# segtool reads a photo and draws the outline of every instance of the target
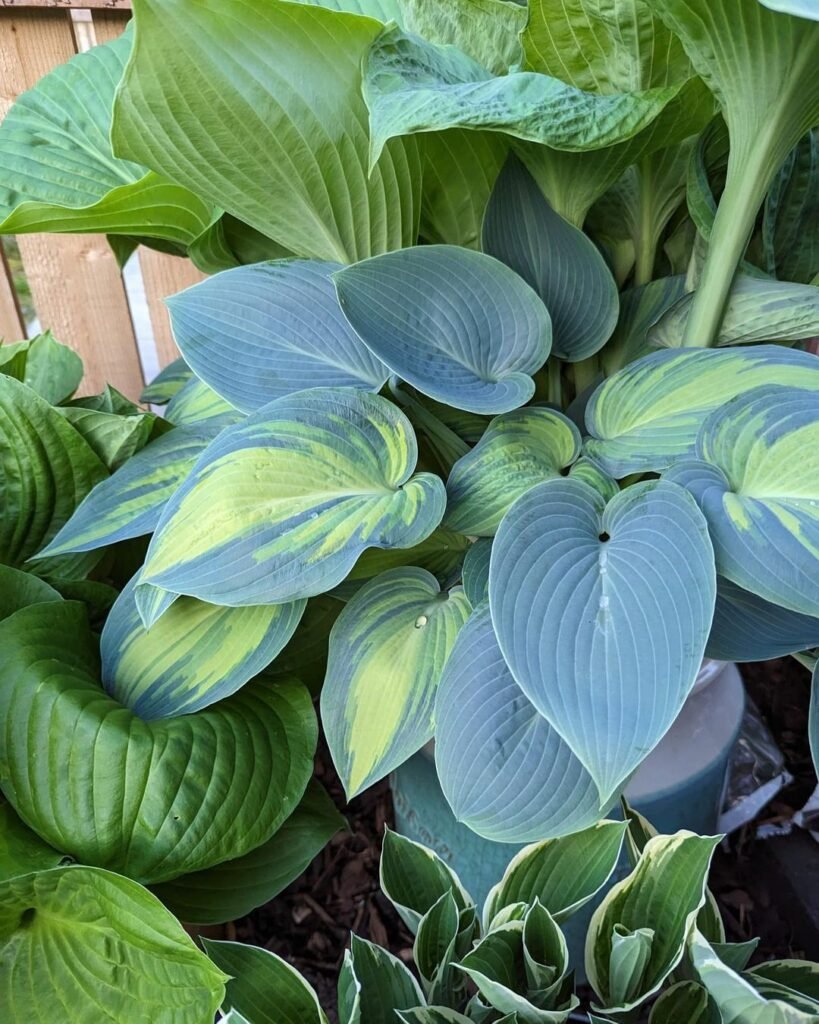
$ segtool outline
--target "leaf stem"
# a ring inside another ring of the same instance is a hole
[[[547,399],[548,403],[555,406],[559,409],[563,409],[562,379],[561,381],[562,367],[562,360],[555,356],[550,356],[547,365]]]
[[[635,243],[635,259],[634,286],[640,286],[650,282],[653,276],[658,238],[654,223],[654,210],[651,200],[651,190],[647,163],[644,159],[640,168],[639,181],[639,213]]]

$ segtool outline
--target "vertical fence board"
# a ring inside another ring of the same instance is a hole
[[[128,22],[130,12],[122,11],[93,10],[92,15],[92,21],[96,42],[100,44],[113,40],[121,34]]]
[[[0,340],[12,341],[21,339],[25,337],[25,330],[12,281],[10,270],[3,251],[0,246]]]
[[[204,279],[204,275],[188,260],[141,247],[139,251],[139,257],[160,368],[164,367],[178,357],[179,353],[172,335],[167,307],[164,304],[163,299]]]

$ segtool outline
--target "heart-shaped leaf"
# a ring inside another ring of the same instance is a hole
[[[141,582],[215,603],[237,605],[286,602],[328,591],[346,576],[365,547],[411,547],[429,535],[442,519],[446,495],[441,479],[426,473],[412,475],[418,451],[408,419],[386,399],[354,389],[314,389],[279,399],[223,432],[204,452],[187,479],[165,508],[150,546]]]
[[[719,576],[717,584],[717,596],[713,622],[706,649],[707,657],[725,661],[765,661],[819,646],[819,619],[780,607],[738,586],[727,579]]]
[[[3,792],[26,823],[53,846],[85,862],[119,871],[144,882],[160,882],[246,854],[266,841],[298,804],[311,773],[317,728],[308,692],[299,684],[254,684],[199,714],[146,724],[101,691],[95,641],[86,624],[84,607],[75,603],[31,605],[0,624],[0,647],[5,668],[0,694],[0,760]]]
[[[580,453],[580,434],[574,424],[559,412],[546,408],[529,407],[504,414],[493,419],[476,446],[455,463],[447,481],[447,509],[443,523],[449,528],[470,536],[492,536],[512,503],[529,488],[545,480],[560,476],[562,470],[572,464]]]
[[[423,569],[410,567],[384,572],[362,588],[343,609],[330,634],[327,674],[321,696],[321,716],[331,753],[349,800],[400,765],[426,743],[433,735],[433,709],[438,683],[459,630],[472,610],[461,588],[442,593],[436,579]]]
[[[456,246],[419,246],[373,258],[340,271],[334,276],[343,312],[369,349],[397,375],[431,398],[476,413],[503,413],[523,405],[535,393],[531,376],[547,359],[551,345],[551,325],[548,311],[531,287],[516,274],[494,258]]]
[[[579,480],[561,479],[541,483],[518,499],[503,520],[493,543],[489,591],[494,627],[506,662],[527,697],[564,739],[599,787],[601,804],[605,804],[669,729],[694,684],[710,627],[715,597],[714,558],[704,518],[684,490],[661,481],[637,483],[607,502],[598,492]]]
[[[390,372],[360,341],[341,312],[331,277],[341,264],[303,260],[283,260],[235,268],[209,278],[167,300],[176,341],[189,366],[205,382],[239,410],[249,413],[277,398],[306,388],[351,386],[378,392]]]

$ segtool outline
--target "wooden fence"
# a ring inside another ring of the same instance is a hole
[[[27,235],[16,237],[38,324],[51,328],[58,339],[73,347],[84,359],[86,370],[84,393],[97,392],[108,381],[132,399],[138,397],[147,371],[165,365],[177,356],[163,299],[203,277],[189,261],[140,247],[136,266],[125,276],[136,285],[129,290],[104,235]],[[18,95],[35,84],[40,77],[81,50],[116,37],[122,31],[130,15],[130,0],[40,0],[36,2],[0,0],[0,121]],[[28,333],[8,263],[0,248],[0,338],[9,341],[24,338]],[[139,316],[142,285],[149,316]]]

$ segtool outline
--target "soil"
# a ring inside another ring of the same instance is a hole
[[[384,827],[393,823],[392,801],[386,782],[378,785],[345,807],[343,792],[324,748],[317,757],[317,773],[349,820],[349,832],[338,834],[298,880],[271,902],[228,927],[228,936],[269,948],[296,966],[312,982],[331,1021],[335,1024],[335,986],[350,930],[383,946],[408,963],[411,959],[412,938],[378,887],[378,864]],[[807,738],[807,717],[810,687],[810,674],[792,658],[741,666],[747,689],[781,748],[794,781],[761,811],[756,821],[735,834],[716,854],[710,882],[719,902],[731,942],[762,937],[753,962],[784,957],[819,957],[819,950],[800,949],[760,865],[761,846],[766,840],[757,838],[756,829],[762,824],[786,822],[805,802],[816,784]]]

